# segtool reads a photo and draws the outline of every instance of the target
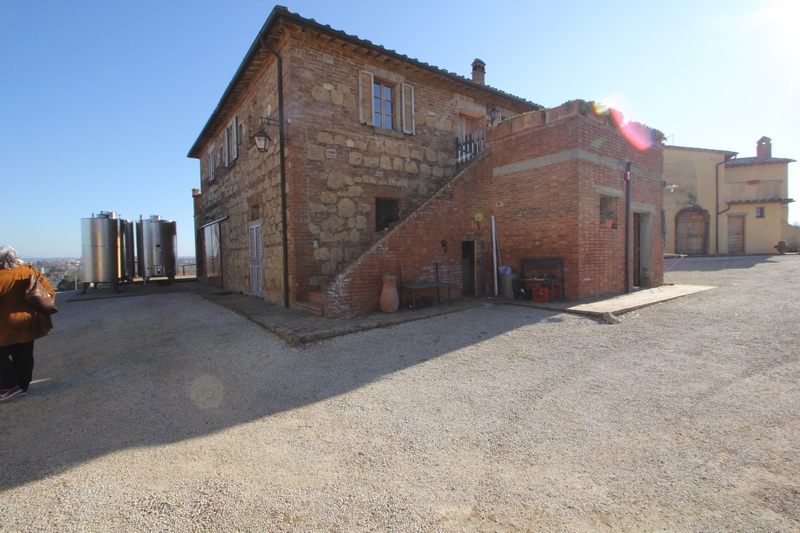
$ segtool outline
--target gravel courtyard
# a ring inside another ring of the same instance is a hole
[[[246,319],[193,293],[173,293],[62,304],[51,335],[36,342],[36,366],[30,395],[0,405],[0,531],[396,531],[800,531],[800,255],[689,259],[668,263],[667,283],[713,285],[714,289],[623,314],[619,324],[519,306],[490,304],[466,311],[330,339],[296,349]]]

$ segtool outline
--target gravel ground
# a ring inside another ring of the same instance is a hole
[[[55,317],[56,329],[37,343],[36,379],[28,396],[0,404],[0,531],[800,531],[800,363],[797,351],[799,298],[791,296],[800,272],[800,256],[685,259],[668,267],[667,282],[712,285],[715,289],[624,314],[620,324],[510,305],[495,305],[335,338],[296,349],[244,318],[189,292],[71,303]]]

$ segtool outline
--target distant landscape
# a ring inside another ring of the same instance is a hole
[[[53,288],[58,291],[75,290],[82,288],[81,258],[76,258],[22,258],[25,262],[36,270],[42,273],[48,280]],[[178,257],[178,275],[196,275],[196,266],[195,257]]]

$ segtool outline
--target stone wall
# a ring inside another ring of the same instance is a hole
[[[503,262],[517,269],[520,257],[558,255],[566,260],[568,298],[622,291],[619,258],[624,255],[624,231],[620,214],[616,228],[599,228],[598,195],[611,195],[618,213],[624,208],[621,177],[625,161],[634,162],[634,201],[653,221],[647,229],[660,240],[661,145],[641,152],[633,149],[616,127],[574,102],[550,110],[530,111],[535,107],[519,100],[456,81],[350,42],[344,43],[298,27],[282,27],[280,40],[272,45],[283,57],[287,219],[289,303],[306,298],[307,293],[325,285],[327,313],[332,316],[377,309],[382,272],[401,269],[405,280],[431,279],[437,263],[441,278],[451,282],[457,295],[461,287],[461,242],[474,241],[482,275],[477,287],[479,295],[492,285],[489,224],[493,213],[497,218]],[[284,277],[278,127],[266,128],[273,142],[267,154],[257,152],[252,137],[265,117],[278,120],[277,64],[265,51],[255,76],[201,152],[201,193],[194,199],[201,208],[195,227],[220,219],[222,269],[225,288],[251,294],[249,225],[258,225],[262,232],[263,298],[282,303]],[[503,116],[516,116],[492,128],[487,141],[492,150],[455,178],[455,141],[462,116],[470,117],[477,129],[483,128],[485,110],[497,107]],[[361,82],[366,72],[396,88],[396,119],[406,119],[402,126],[388,131],[362,122]],[[398,202],[401,220],[392,229],[376,231],[375,198],[388,198]],[[237,160],[225,167],[225,124],[235,119],[241,124]],[[660,249],[653,247],[649,283],[661,283]],[[414,91],[414,115],[402,113],[403,90]],[[215,180],[210,180],[207,151],[212,147],[216,156]]]
[[[263,295],[265,299],[276,302],[283,302],[283,257],[280,197],[279,136],[277,127],[266,128],[273,141],[267,153],[258,152],[252,136],[261,128],[260,116],[276,118],[277,100],[277,68],[275,60],[270,58],[265,62],[255,82],[235,106],[235,111],[223,122],[226,126],[235,116],[241,128],[238,157],[226,167],[224,148],[225,127],[221,127],[203,149],[200,161],[201,176],[202,214],[195,217],[196,228],[214,220],[225,219],[220,223],[221,265],[225,289],[251,294],[249,225],[259,224],[262,231],[262,245]],[[207,153],[211,148],[215,154],[214,180],[210,179],[209,159]]]
[[[387,198],[399,201],[401,216],[413,211],[455,173],[455,141],[459,131],[459,112],[465,109],[485,111],[489,102],[486,93],[465,94],[463,86],[400,62],[365,54],[361,50],[325,43],[306,33],[292,35],[291,51],[287,58],[291,125],[290,233],[292,237],[292,285],[298,299],[335,274],[369,248],[383,234],[376,231],[375,198]],[[361,123],[359,85],[361,72],[369,72],[376,78],[395,84],[398,118],[401,113],[399,102],[401,85],[414,88],[414,135],[396,129],[389,131]],[[531,108],[511,99],[493,98],[491,102],[514,114]],[[483,127],[482,114],[476,125]]]
[[[398,274],[403,282],[435,281],[438,264],[439,280],[450,283],[452,298],[461,297],[462,277],[462,240],[475,242],[476,263],[481,274],[476,292],[479,296],[490,292],[491,256],[491,228],[490,217],[475,216],[492,212],[492,195],[487,153],[457,175],[419,207],[413,214],[402,221],[325,285],[326,315],[334,317],[378,310],[383,272]]]
[[[375,198],[390,198],[400,202],[401,216],[414,210],[453,175],[455,167],[455,140],[459,130],[459,112],[468,112],[482,126],[482,112],[496,106],[509,116],[533,108],[521,101],[458,83],[404,62],[297,28],[284,27],[275,48],[283,58],[284,114],[287,121],[286,178],[290,301],[299,300],[364,252],[382,236],[375,224]],[[203,214],[195,220],[198,227],[209,221],[228,216],[220,225],[225,288],[251,293],[248,224],[258,223],[262,226],[263,244],[264,298],[278,303],[283,300],[283,278],[278,127],[266,128],[273,142],[267,154],[258,153],[251,138],[260,126],[259,117],[278,118],[276,61],[269,55],[225,123],[235,117],[243,124],[243,139],[236,162],[228,168],[223,165],[224,126],[212,136],[216,158],[215,181],[209,181],[208,156],[201,157]],[[396,86],[398,101],[403,84],[414,89],[414,134],[376,128],[361,122],[360,73],[367,72]]]

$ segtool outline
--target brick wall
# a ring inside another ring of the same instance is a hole
[[[525,111],[532,107],[514,99],[486,93],[385,57],[369,53],[351,44],[345,45],[296,28],[283,28],[281,40],[273,46],[283,58],[284,111],[289,139],[286,146],[286,179],[290,302],[300,299],[369,248],[382,234],[375,231],[375,197],[398,199],[402,215],[412,211],[451,178],[455,170],[455,139],[459,129],[459,111],[467,106],[473,113],[495,105],[508,115]],[[277,127],[267,128],[274,144],[266,155],[256,151],[251,138],[260,126],[259,116],[277,119],[277,72],[274,59],[268,54],[250,87],[244,92],[208,145],[202,149],[201,170],[204,210],[196,225],[227,216],[220,226],[225,288],[250,293],[248,224],[261,221],[264,246],[264,298],[278,303],[283,301],[283,269]],[[396,109],[400,115],[400,88],[403,83],[414,88],[415,135],[382,130],[360,123],[359,81],[362,69],[397,84]],[[234,166],[225,169],[223,155],[218,151],[224,143],[224,125],[235,116],[245,125],[245,138]],[[212,142],[217,155],[216,179],[210,183],[206,153]]]
[[[486,95],[466,94],[466,87],[385,58],[366,56],[359,50],[324,42],[306,33],[292,35],[291,51],[287,59],[289,112],[292,117],[290,151],[290,232],[292,236],[291,267],[294,297],[299,298],[339,271],[373,245],[382,234],[375,231],[375,199],[381,197],[399,201],[402,215],[412,212],[455,173],[455,140],[459,130],[459,109],[464,106],[486,110]],[[376,80],[383,79],[395,83],[396,119],[400,114],[400,88],[404,84],[414,89],[415,132],[412,136],[397,130],[389,132],[360,123],[359,81],[361,71],[371,72]],[[530,109],[509,98],[496,103],[513,114]]]
[[[575,101],[553,109],[531,112],[528,104],[466,85],[347,43],[332,41],[297,27],[283,27],[278,41],[271,44],[283,57],[284,115],[287,120],[286,179],[290,302],[298,301],[325,282],[330,316],[377,309],[382,272],[401,269],[405,280],[433,279],[433,267],[438,262],[441,276],[461,292],[461,241],[475,241],[479,265],[491,265],[490,219],[496,215],[503,262],[517,269],[521,256],[563,256],[567,269],[567,296],[572,299],[624,291],[624,203],[622,173],[626,160],[634,163],[634,201],[651,223],[647,227],[650,240],[660,242],[662,161],[660,145],[645,151],[634,150],[619,130]],[[278,128],[267,128],[273,143],[267,154],[256,151],[252,138],[264,117],[278,118],[276,62],[266,51],[256,74],[201,149],[201,211],[196,218],[196,228],[210,221],[225,218],[220,227],[224,284],[227,289],[251,293],[249,224],[262,227],[264,300],[283,302],[283,255]],[[362,70],[396,84],[414,87],[415,134],[381,130],[361,123],[359,88]],[[476,117],[481,127],[483,110],[497,106],[504,116],[515,116],[490,130],[487,154],[455,178],[455,143],[461,113]],[[402,221],[388,232],[375,232],[375,198],[391,198],[400,202]],[[237,161],[224,167],[224,125],[235,117],[244,127]],[[611,194],[617,210],[617,228],[599,228],[599,192]],[[659,284],[663,275],[660,246],[652,246],[646,280]],[[492,268],[480,268],[479,293],[492,286]],[[215,180],[209,181],[207,152],[212,146],[216,154]],[[482,224],[475,221],[477,212],[484,216]]]
[[[325,286],[326,316],[338,316],[378,310],[383,272],[401,275],[404,282],[434,281],[438,265],[439,280],[450,283],[452,296],[456,298],[461,296],[462,240],[474,241],[479,264],[491,264],[491,224],[488,216],[478,223],[476,215],[491,212],[491,185],[487,154],[483,155],[452,179],[408,218],[404,219],[365,253],[351,263]],[[484,275],[484,283],[475,288],[478,295],[489,291]],[[441,250],[445,240],[445,251]]]
[[[580,114],[580,106],[568,104],[555,109],[530,113],[507,120],[490,131],[487,151],[364,254],[349,265],[326,286],[326,314],[334,316],[378,310],[382,272],[402,273],[403,281],[433,281],[435,263],[439,264],[440,279],[449,282],[458,297],[461,289],[461,241],[476,235],[484,264],[491,265],[491,215],[495,216],[502,262],[518,271],[522,257],[560,257],[564,258],[566,298],[572,300],[625,292],[625,184],[623,177],[627,161],[633,164],[632,207],[651,221],[642,228],[642,240],[652,242],[643,264],[648,266],[642,281],[654,287],[663,282],[663,250],[661,244],[661,217],[663,158],[660,142],[644,150],[635,149],[615,125],[602,116]],[[601,227],[599,203],[601,195],[612,197],[616,213],[616,227]],[[488,293],[493,284],[492,268],[485,268],[482,287]],[[448,253],[441,253],[441,240],[448,241]],[[476,213],[484,214],[482,225],[475,224]]]
[[[645,150],[637,149],[606,115],[599,115],[576,102],[569,102],[557,108],[530,113],[505,121],[490,131],[487,140],[491,147],[498,237],[503,262],[518,271],[521,257],[563,257],[565,266],[566,298],[575,300],[625,291],[625,184],[623,177],[626,161],[633,164],[632,201],[636,210],[649,220],[647,235],[651,246],[644,263],[649,266],[642,281],[654,286],[663,282],[663,254],[661,230],[661,214],[663,194],[663,149],[658,141]],[[606,228],[601,225],[599,204],[601,195],[610,197],[616,214],[614,227]]]

